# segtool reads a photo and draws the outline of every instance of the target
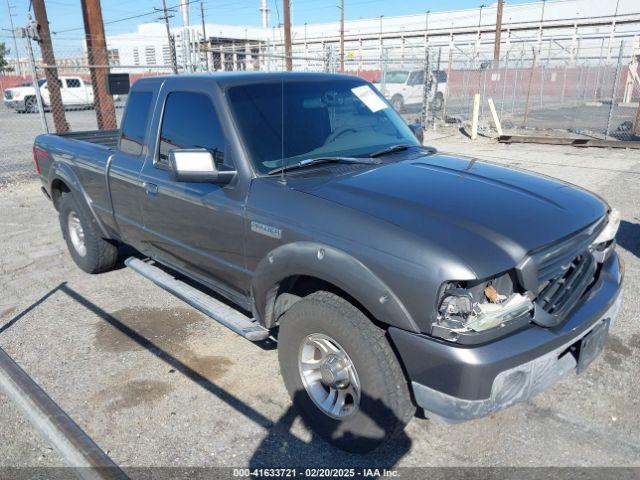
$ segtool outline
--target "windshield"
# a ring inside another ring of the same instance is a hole
[[[323,79],[274,81],[231,87],[228,92],[230,106],[251,158],[258,170],[263,174],[279,167],[318,157],[345,157],[364,156],[393,145],[402,144],[418,145],[417,140],[402,119],[374,89],[360,79]]]
[[[33,83],[31,82],[25,82],[18,85],[16,86],[21,87],[28,87],[33,85]],[[47,81],[44,79],[38,79],[37,81],[39,86],[41,86]]]
[[[405,71],[392,71],[386,73],[385,80],[386,83],[393,83],[404,84],[408,78],[409,72]]]

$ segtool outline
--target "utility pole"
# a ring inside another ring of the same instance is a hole
[[[209,66],[208,47],[209,43],[206,34],[203,1],[201,0],[200,3],[201,19],[202,27],[202,31],[204,47],[205,60],[206,70],[209,71]]]
[[[183,31],[182,35],[183,45],[183,53],[185,68],[188,73],[191,73],[193,65],[191,54],[190,26],[189,13],[189,9],[190,9],[188,0],[180,0],[180,6],[181,10],[183,19]]]
[[[543,33],[544,13],[545,13],[546,0],[542,0],[542,6],[540,22],[538,38],[538,56],[540,56],[541,52],[542,41]]]
[[[261,5],[260,10],[262,17],[262,28],[267,29],[269,28],[269,15],[268,0],[261,0]]]
[[[344,73],[344,0],[341,0],[340,11],[341,9],[340,26],[340,71]]]
[[[60,92],[60,86],[54,53],[53,51],[46,8],[44,0],[33,0],[32,4],[38,28],[39,43],[43,62],[45,69],[45,74],[50,100],[50,105],[53,116],[56,133],[64,133],[69,131],[69,126],[66,120],[66,116]]]
[[[100,0],[81,0],[86,39],[87,51],[94,97],[98,129],[103,130],[117,129],[117,125],[113,98],[107,93],[107,77],[109,73],[109,62],[106,43]]]
[[[292,68],[292,56],[291,33],[290,3],[290,0],[283,0],[284,31],[285,51],[285,56],[286,70],[291,72]]]
[[[13,40],[15,52],[14,52],[16,60],[16,67],[19,75],[22,77],[22,71],[19,58],[19,52],[16,39],[15,28],[13,22],[13,15],[11,11],[12,6],[10,5],[9,0],[7,0],[7,7],[10,23]]]
[[[166,0],[162,0],[162,4],[163,18],[165,24],[167,37],[168,47],[170,52],[172,72],[176,75],[178,73],[177,68],[177,64],[175,48],[173,38],[170,31],[169,18],[167,9],[166,4]]]
[[[498,0],[496,20],[496,27],[494,49],[494,68],[498,68],[500,60],[501,36],[502,23],[503,9],[503,0]]]

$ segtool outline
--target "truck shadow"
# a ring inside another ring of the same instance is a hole
[[[1,334],[10,328],[22,318],[47,300],[58,291],[62,290],[66,285],[66,281],[57,286],[52,289],[19,313],[13,317],[3,325],[0,328],[0,334]]]
[[[30,308],[34,308],[56,291],[61,291],[158,358],[253,422],[265,429],[267,433],[249,461],[250,467],[289,467],[295,465],[307,467],[314,466],[364,467],[391,468],[410,450],[411,441],[404,432],[381,448],[365,455],[351,454],[331,446],[314,433],[310,442],[303,441],[290,430],[299,415],[297,408],[292,404],[275,423],[264,415],[169,353],[153,342],[102,309],[67,285],[62,283]],[[380,423],[381,412],[391,419],[392,412],[378,399],[370,399],[364,403],[372,410],[368,415],[379,428],[381,436],[385,434],[385,426]],[[356,442],[362,446],[372,443],[377,443],[378,438],[342,437],[346,442]],[[297,395],[307,394],[298,391]]]
[[[629,222],[622,219],[619,230],[616,236],[616,241],[619,246],[636,256],[640,258],[640,224]]]
[[[411,441],[404,430],[394,438],[390,439],[379,448],[364,454],[352,453],[341,450],[329,444],[320,436],[310,429],[312,439],[308,442],[302,440],[291,431],[297,419],[304,420],[296,406],[307,394],[303,391],[298,391],[292,404],[268,432],[249,461],[249,469],[275,467],[300,468],[363,468],[392,469],[403,456],[408,453],[411,447]],[[379,422],[381,417],[396,419],[390,409],[381,401],[362,395],[361,405],[367,405],[364,412],[376,425],[378,432],[371,437],[357,436],[348,433],[344,434],[333,429],[326,434],[343,442],[363,449],[375,447],[387,433],[388,427]],[[333,426],[334,421],[326,423]]]

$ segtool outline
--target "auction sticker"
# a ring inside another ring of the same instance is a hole
[[[388,105],[367,85],[361,85],[363,86],[356,87],[350,90],[373,112],[377,112],[383,109],[388,108]]]

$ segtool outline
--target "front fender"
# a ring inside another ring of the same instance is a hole
[[[275,321],[272,307],[279,284],[289,277],[301,275],[317,278],[336,286],[354,298],[378,320],[386,324],[418,333],[419,329],[414,320],[396,295],[381,279],[362,263],[347,253],[332,247],[314,242],[294,242],[279,247],[270,252],[257,266],[251,288],[259,318],[267,326],[272,326]]]
[[[50,179],[49,190],[53,199],[53,185],[56,180],[60,180],[68,186],[72,193],[76,195],[79,200],[83,201],[89,212],[97,224],[103,237],[108,239],[111,238],[106,229],[103,223],[95,212],[91,198],[88,196],[77,175],[67,163],[56,160],[51,165],[49,177]]]

